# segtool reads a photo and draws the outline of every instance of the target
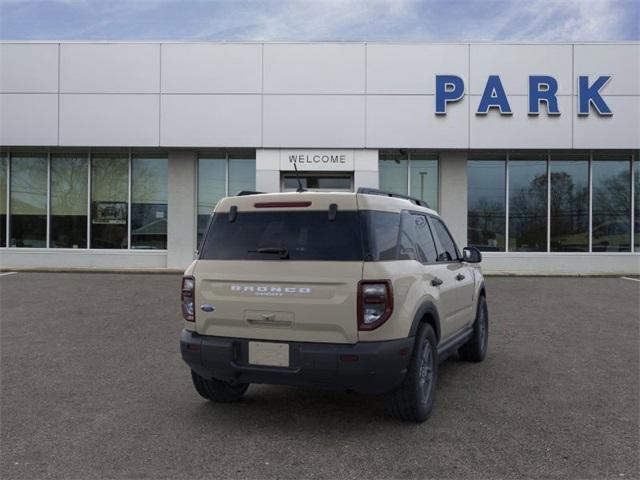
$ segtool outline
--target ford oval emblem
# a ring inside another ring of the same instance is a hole
[[[207,312],[211,312],[215,310],[215,306],[209,304],[205,304],[200,307],[202,311]]]

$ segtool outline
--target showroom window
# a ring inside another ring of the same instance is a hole
[[[7,187],[8,171],[8,156],[5,154],[0,154],[0,247],[6,247],[7,231],[7,195],[8,191]]]
[[[497,154],[484,156],[476,155],[474,160],[468,160],[468,243],[477,247],[484,251],[505,251],[505,241],[506,189],[506,156]]]
[[[631,153],[581,152],[555,152],[551,153],[517,152],[507,154],[471,152],[468,163],[468,243],[484,251],[554,252],[630,252],[634,236],[635,251],[640,250],[638,202],[639,162]]]
[[[546,154],[527,153],[511,157],[508,171],[509,201],[508,227],[509,251],[547,251],[547,244],[546,226],[547,222],[547,188],[548,180]]]
[[[551,155],[550,168],[550,250],[562,252],[585,252],[589,250],[589,163],[587,154],[569,154],[563,155]]]
[[[633,182],[634,190],[634,251],[639,252],[640,250],[640,163],[639,152],[636,153],[634,164],[634,184]]]
[[[241,191],[255,191],[255,151],[221,152],[200,155],[198,162],[198,180],[197,231],[197,245],[199,246],[210,216],[218,201],[225,196],[234,195]]]
[[[407,195],[426,201],[430,208],[438,210],[438,159],[436,154],[417,152],[407,152],[402,151],[381,151],[379,158],[379,184],[381,190]]]
[[[154,155],[152,156],[133,156],[131,164],[131,248],[140,249],[167,249],[167,214],[168,192],[168,160],[166,156]]]
[[[51,153],[30,153],[14,152],[0,154],[0,246],[25,248],[114,249],[167,249],[168,160],[166,153],[138,155],[123,151],[109,153],[65,152],[56,151]]]
[[[91,162],[91,248],[106,249],[126,249],[128,245],[128,199],[129,177],[129,159],[127,155],[92,155]]]
[[[631,202],[630,161],[629,155],[619,154],[599,154],[593,156],[592,167],[592,190],[593,194],[592,211],[592,248],[594,252],[603,251],[630,251],[631,239],[631,224],[630,220]]]
[[[47,241],[47,192],[48,164],[47,156],[39,154],[20,154],[11,156],[10,163],[10,236],[10,247],[16,247],[33,248],[46,247]]]
[[[50,248],[87,248],[87,217],[88,205],[87,201],[88,183],[88,159],[86,154],[51,155],[50,186]]]

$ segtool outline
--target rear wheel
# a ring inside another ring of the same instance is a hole
[[[488,333],[489,329],[488,318],[488,311],[485,296],[483,295],[479,297],[476,318],[474,323],[472,336],[465,345],[459,348],[459,354],[462,359],[467,361],[478,362],[482,361],[486,356],[488,344]]]
[[[197,392],[204,398],[216,402],[225,403],[238,401],[244,394],[250,385],[248,384],[232,384],[214,379],[207,379],[200,376],[192,370],[191,373],[193,384]]]
[[[387,410],[390,415],[401,420],[417,422],[423,422],[429,417],[432,411],[435,399],[435,391],[438,374],[437,343],[435,334],[431,326],[424,323],[418,330],[413,355],[405,378],[401,386],[387,396]]]

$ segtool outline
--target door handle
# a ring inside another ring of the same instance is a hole
[[[461,281],[465,279],[465,276],[462,274],[458,274],[455,278],[457,281]]]
[[[434,286],[439,286],[444,283],[443,282],[443,281],[437,277],[434,277],[431,282],[431,285]]]

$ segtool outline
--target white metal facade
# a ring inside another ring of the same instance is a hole
[[[0,42],[0,146],[6,149],[29,147],[158,147],[169,152],[169,230],[167,251],[154,252],[108,251],[21,251],[9,248],[0,251],[3,266],[182,268],[193,255],[196,156],[200,148],[256,148],[257,189],[278,190],[281,151],[343,150],[354,154],[354,186],[376,186],[378,181],[378,149],[427,149],[440,152],[439,205],[459,243],[466,243],[466,150],[535,149],[539,150],[640,149],[640,43],[515,44],[291,43],[24,43]],[[640,268],[637,254],[544,254],[514,253],[486,254],[488,271],[571,273],[632,273]],[[528,115],[528,75],[549,75],[557,79],[560,116]],[[600,93],[615,114],[577,116],[577,76],[611,75],[612,79]],[[513,111],[510,116],[474,114],[489,75],[499,75]],[[435,76],[441,74],[461,76],[465,86],[463,99],[448,106],[446,115],[435,115]]]

